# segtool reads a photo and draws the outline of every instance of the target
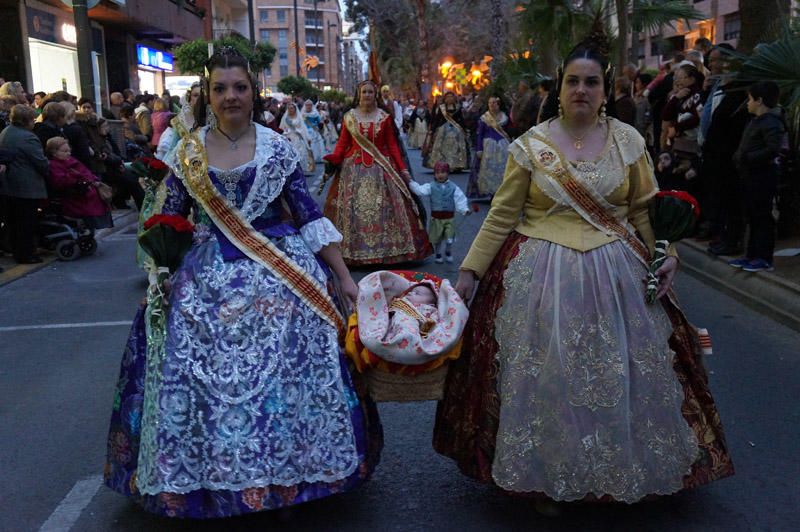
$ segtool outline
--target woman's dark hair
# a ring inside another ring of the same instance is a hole
[[[201,80],[201,95],[194,110],[196,127],[201,127],[207,125],[207,107],[210,90],[210,78],[214,70],[219,69],[240,68],[246,72],[249,80],[254,97],[253,106],[253,121],[265,126],[263,100],[259,92],[257,80],[250,70],[248,61],[238,50],[229,46],[222,46],[209,58],[205,65],[206,74]]]
[[[131,118],[134,114],[134,110],[133,106],[129,105],[123,105],[120,110],[119,113],[120,118],[123,119]]]
[[[54,123],[60,119],[66,118],[67,113],[65,109],[61,104],[61,102],[55,102],[51,101],[44,106],[42,112],[42,117],[44,121],[49,121]]]
[[[606,98],[606,115],[616,117],[613,94],[614,82],[614,70],[609,61],[609,52],[610,46],[606,35],[595,31],[572,49],[559,68],[556,85],[556,93],[559,98],[563,83],[564,73],[569,64],[580,59],[585,59],[593,61],[599,65],[603,74],[603,85]]]
[[[549,78],[545,78],[547,79],[542,79],[539,84],[539,85],[544,91],[549,92],[552,90],[554,81]]]
[[[653,80],[653,76],[651,74],[643,72],[639,72],[641,73],[637,74],[637,78],[641,83],[644,87],[645,87],[650,84]]]
[[[702,88],[705,77],[696,67],[692,65],[684,64],[679,67],[679,70],[681,70],[688,76],[694,79],[694,84],[693,82],[692,87],[697,88]]]
[[[755,100],[761,98],[763,104],[769,108],[773,108],[778,105],[780,94],[780,90],[778,85],[771,81],[759,81],[749,86],[747,90],[748,94]]]
[[[78,107],[81,107],[83,104],[88,103],[94,108],[94,103],[91,99],[84,97],[83,97],[78,100]]]

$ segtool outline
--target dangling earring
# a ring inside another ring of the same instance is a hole
[[[607,100],[604,100],[600,110],[600,118],[604,120],[607,119],[606,106],[606,104]]]
[[[563,120],[564,116],[564,115],[560,100],[559,99],[558,108],[558,114],[559,118]]]
[[[213,110],[210,104],[206,104],[206,125],[211,129],[216,129],[218,125],[217,118],[213,111]]]

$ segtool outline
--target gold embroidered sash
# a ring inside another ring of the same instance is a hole
[[[279,279],[298,297],[321,317],[341,333],[345,332],[345,324],[326,289],[317,281],[266,237],[254,229],[237,208],[231,206],[213,184],[209,175],[207,156],[202,142],[195,132],[190,132],[184,128],[179,128],[182,139],[178,148],[178,161],[180,168],[176,173],[186,187],[189,193],[207,213],[213,222],[234,245],[248,257],[264,266]]]
[[[392,165],[390,160],[368,139],[361,133],[357,120],[352,111],[345,114],[344,119],[344,123],[350,134],[362,150],[372,157],[382,168],[389,176],[391,180],[394,184],[406,198],[412,199],[408,187]],[[412,202],[416,212],[416,203]]]
[[[445,104],[440,104],[439,109],[440,112],[445,119],[458,130],[466,137],[466,134],[464,130],[461,125],[456,122],[452,116],[448,112]]]
[[[602,206],[607,203],[604,198],[596,191],[578,181],[572,173],[566,167],[561,155],[556,147],[552,146],[546,138],[537,133],[532,133],[533,143],[527,138],[520,140],[520,145],[530,159],[545,175],[552,186],[561,193],[566,202],[583,218],[593,226],[607,234],[617,236],[639,259],[645,266],[649,266],[650,254],[644,243],[625,225],[616,219],[607,207]],[[613,135],[613,130],[608,133]]]
[[[501,125],[497,122],[496,118],[488,111],[481,116],[481,120],[485,122],[489,126],[502,136],[506,141],[511,142],[511,140],[507,133],[503,130]]]

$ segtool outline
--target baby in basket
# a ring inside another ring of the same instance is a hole
[[[429,279],[413,281],[390,271],[380,271],[367,275],[359,284],[359,297],[357,305],[358,330],[361,343],[373,354],[386,361],[404,365],[418,365],[427,364],[441,357],[446,357],[458,344],[468,317],[468,309],[447,279],[438,283]]]

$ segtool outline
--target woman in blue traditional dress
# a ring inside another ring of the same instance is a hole
[[[145,325],[145,310],[138,313],[124,354],[109,433],[105,483],[114,490],[133,498],[149,512],[168,516],[214,518],[285,507],[354,489],[368,478],[378,460],[382,436],[375,408],[351,375],[340,348],[332,290],[334,277],[340,281],[342,299],[353,300],[358,290],[341,258],[337,243],[342,237],[309,195],[298,154],[282,136],[251,121],[257,93],[245,59],[232,49],[224,48],[209,59],[205,96],[198,110],[198,124],[206,123],[202,111],[209,101],[218,125],[186,133],[167,159],[172,171],[166,182],[168,191],[163,213],[185,215],[194,210],[196,224],[193,245],[172,277],[160,362],[155,365],[147,344],[156,336]],[[287,206],[293,222],[287,224],[283,205]]]
[[[322,117],[314,106],[312,100],[306,100],[303,107],[302,116],[307,128],[309,138],[311,142],[311,149],[313,153],[315,162],[322,162],[322,159],[326,152],[324,139],[321,132],[322,124]]]
[[[472,199],[485,198],[492,198],[502,182],[507,161],[510,138],[505,129],[509,122],[508,116],[501,109],[500,98],[495,96],[488,99],[488,110],[482,115],[478,121],[475,144],[475,161],[469,183],[469,194]]]

